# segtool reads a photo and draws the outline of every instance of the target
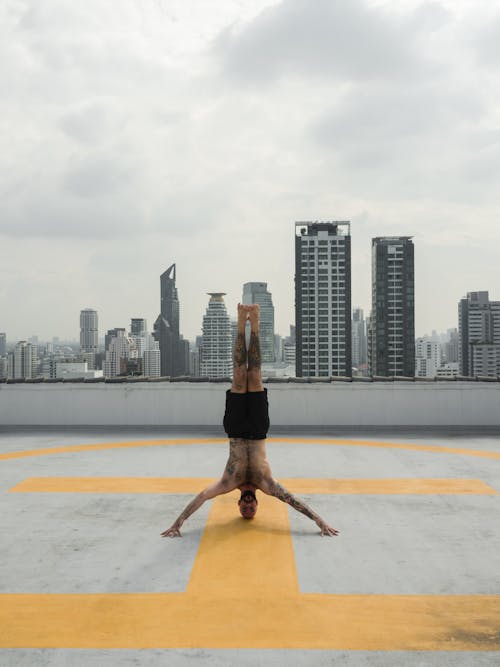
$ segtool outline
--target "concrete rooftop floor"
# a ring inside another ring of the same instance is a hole
[[[235,493],[206,504],[184,524],[182,539],[160,539],[160,532],[169,526],[198,489],[223,472],[228,446],[221,433],[99,429],[85,430],[0,430],[0,665],[23,665],[181,665],[283,665],[477,666],[500,665],[500,438],[493,436],[402,433],[398,435],[275,433],[268,439],[268,456],[274,475],[341,532],[337,538],[321,538],[314,523],[274,499],[259,494],[259,512],[251,523],[238,518]]]

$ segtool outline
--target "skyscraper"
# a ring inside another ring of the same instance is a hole
[[[129,358],[133,357],[137,357],[136,352],[135,341],[125,335],[125,329],[119,328],[115,330],[115,335],[111,337],[105,354],[105,358],[103,362],[103,373],[105,377],[114,377],[126,372],[126,363]]]
[[[176,266],[174,262],[160,277],[161,295],[161,311],[154,325],[154,337],[159,342],[161,361],[161,376],[174,376],[172,377],[183,375],[186,371],[186,359],[188,355],[188,341],[181,340],[179,325],[179,302],[176,284]]]
[[[147,323],[146,319],[142,318],[131,318],[130,336],[133,337],[137,336],[140,337],[146,337],[147,331]]]
[[[37,348],[30,343],[23,341],[19,341],[12,352],[8,355],[8,377],[15,379],[31,379],[36,377],[37,357]]]
[[[442,359],[440,341],[436,338],[425,336],[417,338],[415,347],[416,351],[416,362],[415,377],[436,377],[438,369],[440,368]]]
[[[271,294],[267,289],[267,283],[261,282],[248,282],[243,285],[242,303],[246,305],[255,304],[259,304],[260,308],[260,338],[261,356],[263,362],[272,362],[275,360],[274,349],[274,308]]]
[[[230,377],[232,373],[232,346],[231,325],[224,301],[225,293],[208,293],[210,298],[206,312],[203,318],[200,372],[202,376],[207,376],[211,379]]]
[[[353,310],[352,321],[352,366],[359,370],[366,367],[367,361],[367,348],[366,325],[362,308],[356,308]]]
[[[0,333],[0,357],[6,356],[7,351],[6,334],[7,333]]]
[[[459,364],[460,374],[466,376],[500,376],[500,301],[490,301],[488,291],[469,292],[466,297],[460,300],[459,305]]]
[[[135,341],[138,357],[142,358],[144,350],[149,349],[149,342],[147,339],[147,321],[143,318],[131,318],[129,337]]]
[[[153,349],[148,350],[144,350],[143,354],[144,366],[144,375],[148,377],[155,378],[160,377],[161,371],[160,355],[159,344],[155,341]]]
[[[415,377],[415,334],[414,311],[414,247],[411,237],[378,237],[372,239],[372,307],[370,321],[370,370],[372,375],[385,376],[402,376]]]
[[[351,253],[350,222],[345,221],[329,222],[296,222],[295,227],[295,305],[296,327],[296,376],[351,376]]]
[[[80,311],[80,348],[82,353],[96,353],[98,349],[98,312],[92,309],[88,308]]]

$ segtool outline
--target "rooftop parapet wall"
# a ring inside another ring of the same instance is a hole
[[[293,382],[268,382],[271,423],[275,426],[303,426],[386,427],[390,426],[441,427],[500,427],[500,381],[446,381],[432,382],[415,380],[359,381],[310,382],[306,379]],[[227,382],[168,382],[116,382],[50,382],[0,383],[0,426],[221,426]]]

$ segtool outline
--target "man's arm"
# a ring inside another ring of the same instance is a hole
[[[339,531],[329,526],[323,519],[304,503],[297,498],[286,489],[276,480],[272,478],[258,487],[266,494],[271,495],[288,504],[296,510],[314,521],[320,529],[321,535],[336,536]]]
[[[184,509],[171,527],[161,533],[161,537],[172,537],[181,536],[180,529],[186,519],[202,506],[205,501],[234,490],[237,485],[232,484],[227,477],[222,477],[221,479],[206,488],[197,495]]]

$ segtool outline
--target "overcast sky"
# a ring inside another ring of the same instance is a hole
[[[490,298],[500,299],[500,3],[493,0],[456,0],[439,2],[348,0],[5,0],[0,4],[0,199],[0,327],[10,342],[32,336],[78,338],[80,309],[90,307],[99,310],[100,330],[129,325],[130,317],[146,317],[151,328],[159,310],[159,275],[175,261],[181,309],[181,330],[188,339],[199,334],[209,291],[225,291],[228,308],[233,311],[246,281],[267,281],[274,298],[277,332],[287,334],[294,317],[294,221],[299,220],[352,220],[352,303],[369,311],[371,283],[370,246],[373,235],[414,235],[416,263],[416,334],[457,326],[457,302],[467,291],[490,290]]]

